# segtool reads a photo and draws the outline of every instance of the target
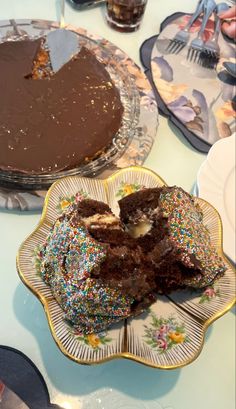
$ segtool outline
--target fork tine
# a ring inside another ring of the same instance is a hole
[[[191,47],[189,47],[187,55],[187,60],[190,60]]]
[[[208,67],[209,63],[209,56],[207,54],[203,53],[201,53],[201,57],[199,58],[201,58],[202,66],[206,68]]]
[[[170,41],[166,49],[166,51],[170,51],[172,48],[173,47],[175,46],[176,42],[176,41],[177,40],[174,39],[170,40]]]
[[[200,52],[198,63],[200,66],[205,67],[206,63],[204,58],[201,54]]]
[[[202,65],[204,68],[208,68],[209,66],[210,59],[209,56],[204,53],[202,53],[201,57]]]
[[[195,50],[194,58],[193,61],[194,63],[198,61],[197,60],[199,57],[200,52],[197,50]]]
[[[207,61],[206,54],[202,51],[199,53],[198,64],[202,66],[202,67],[206,67],[207,63]]]
[[[190,61],[192,62],[193,59],[195,54],[195,49],[192,48],[191,50]]]
[[[199,51],[196,49],[195,48],[192,60],[192,61],[194,64],[199,54]]]
[[[190,63],[192,61],[194,53],[194,49],[192,48],[189,50],[191,51],[190,54]]]
[[[166,48],[166,51],[168,51],[173,42],[172,38],[170,41],[169,39],[169,42]]]
[[[176,46],[172,51],[172,53],[173,53],[177,54],[180,47],[181,48],[182,47],[182,43],[180,42],[178,42]]]
[[[179,46],[179,41],[175,40],[171,47],[170,47],[169,51],[170,53],[174,53],[175,51]]]
[[[205,63],[203,58],[201,57],[199,57],[199,59],[198,64],[203,67],[205,67]]]
[[[174,44],[176,43],[175,39],[171,39],[166,49],[166,51],[169,51]]]
[[[198,52],[198,55],[196,61],[197,64],[201,65],[202,60],[203,56],[202,57],[202,52]]]
[[[191,63],[194,55],[194,50],[195,49],[191,48],[190,59],[190,61]]]
[[[178,41],[176,42],[176,46],[173,48],[171,52],[173,53],[177,52],[176,51],[179,47],[180,46],[182,45],[182,42]]]
[[[187,44],[181,43],[183,44],[180,43],[178,49],[175,51],[175,55],[176,54],[180,53],[185,46]]]

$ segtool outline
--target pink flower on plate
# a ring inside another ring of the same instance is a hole
[[[205,289],[200,298],[199,303],[201,304],[212,301],[214,298],[218,297],[220,298],[221,296],[219,288],[216,289],[212,286],[210,286]]]
[[[165,334],[166,335],[167,334],[169,330],[169,326],[164,324],[162,325],[161,326],[159,330],[160,334]]]
[[[157,341],[157,345],[159,349],[166,350],[168,346],[167,341],[164,340],[164,339],[160,339]]]
[[[87,198],[89,197],[87,196],[89,196],[87,192],[83,191],[83,189],[82,189],[76,193],[75,198],[76,203],[77,203]]]
[[[157,330],[154,334],[154,340],[155,338],[157,342],[160,338],[161,338],[159,330]]]
[[[204,41],[208,41],[214,32],[215,27],[214,23],[214,19],[210,18],[207,23],[204,33],[203,37]],[[202,22],[202,18],[198,18],[193,24],[189,31],[193,33],[197,33],[200,29]],[[179,25],[179,29],[184,29],[191,17],[190,15],[186,15],[181,18],[181,21]]]
[[[216,292],[215,292],[214,288],[208,287],[210,288],[208,288],[204,291],[204,295],[205,295],[210,298],[212,298],[216,296]]]

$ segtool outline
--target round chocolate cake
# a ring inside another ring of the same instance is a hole
[[[42,39],[32,41],[10,41],[0,44],[0,92],[4,97],[0,106],[0,170],[17,172],[25,174],[48,174],[77,167],[82,163],[90,160],[107,148],[118,131],[122,123],[123,108],[118,91],[104,65],[98,61],[90,51],[83,47],[78,54],[66,64],[56,73],[37,77],[36,73],[38,66],[45,64],[46,57],[41,48]]]
[[[42,277],[46,283],[50,285],[54,296],[64,311],[66,319],[83,333],[99,332],[105,329],[111,324],[133,315],[137,315],[155,301],[157,293],[168,293],[173,290],[186,287],[201,288],[210,284],[225,271],[224,263],[212,246],[207,228],[202,224],[202,213],[189,194],[176,187],[163,187],[143,190],[132,194],[119,201],[120,217],[115,216],[107,204],[89,199],[84,200],[74,205],[57,220],[48,237],[42,252]]]

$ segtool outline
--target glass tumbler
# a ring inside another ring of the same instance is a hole
[[[139,27],[143,17],[145,11],[147,0],[107,0],[107,4],[106,17],[108,24],[113,28],[119,31],[124,32],[129,32],[136,31]]]

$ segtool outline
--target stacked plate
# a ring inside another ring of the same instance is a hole
[[[236,264],[236,253],[235,232],[236,228],[235,219],[235,188],[236,184],[235,177],[235,154],[236,134],[233,134],[231,137],[225,138],[217,142],[210,150],[206,160],[202,165],[198,173],[197,180],[197,184],[198,196],[206,200],[217,209],[221,217],[223,225],[223,246],[225,254]]]

